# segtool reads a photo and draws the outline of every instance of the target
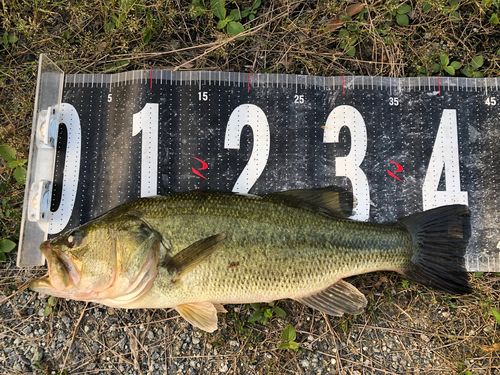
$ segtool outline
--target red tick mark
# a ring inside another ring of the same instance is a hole
[[[152,81],[153,77],[152,70],[151,68],[150,75],[150,89],[152,89]]]
[[[208,179],[198,171],[207,169],[208,167],[207,163],[202,160],[195,157],[191,157],[194,159],[202,163],[202,167],[198,169],[198,170],[193,167],[192,168],[193,173],[194,173],[199,176],[205,179]]]
[[[438,95],[442,94],[441,93],[440,88],[440,78],[438,75]]]
[[[345,93],[345,76],[343,76],[342,79],[343,93],[344,95]]]
[[[250,90],[250,73],[248,73],[247,86],[247,92],[251,91]]]
[[[403,171],[403,167],[399,164],[389,159],[386,159],[389,161],[394,164],[398,167],[396,171],[392,172],[389,170],[387,170],[388,174],[398,180],[402,182],[404,182],[394,174],[395,173],[401,172]]]

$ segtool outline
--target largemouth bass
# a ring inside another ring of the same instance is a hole
[[[365,296],[353,286],[341,279],[354,275],[380,270],[396,271],[413,281],[454,294],[471,292],[463,260],[470,231],[469,210],[463,205],[444,206],[410,216],[392,224],[379,224],[349,220],[353,206],[353,194],[338,188],[327,188],[288,191],[259,196],[253,196],[216,192],[192,192],[140,199],[126,203],[91,221],[56,238],[42,243],[40,247],[48,263],[49,275],[30,284],[33,290],[64,298],[95,302],[122,308],[174,308],[190,323],[210,333],[217,329],[217,312],[225,311],[222,304],[269,302],[279,299],[290,298],[330,315],[360,314],[367,303]]]

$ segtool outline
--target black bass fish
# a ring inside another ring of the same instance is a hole
[[[271,301],[290,298],[330,315],[360,314],[367,303],[365,296],[353,286],[341,279],[354,275],[381,270],[396,271],[413,281],[453,294],[471,292],[464,263],[464,257],[470,231],[469,209],[462,205],[444,206],[406,217],[393,224],[380,224],[350,220],[354,200],[352,194],[342,189],[329,187],[316,189],[286,191],[262,196],[252,196],[218,192],[187,192],[130,201],[89,222],[58,237],[42,243],[40,247],[48,263],[49,275],[30,284],[33,290],[60,297],[95,302],[114,307],[131,308],[174,308],[190,323],[210,333],[217,329],[217,312],[225,311],[221,305]]]

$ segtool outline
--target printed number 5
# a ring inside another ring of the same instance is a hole
[[[367,135],[365,123],[361,114],[358,110],[351,106],[345,105],[341,105],[333,110],[327,118],[324,134],[323,143],[338,143],[341,128],[345,126],[349,129],[351,136],[351,145],[349,154],[345,157],[336,157],[335,161],[336,169],[336,176],[344,176],[349,178],[352,184],[354,197],[357,201],[355,213],[351,218],[356,220],[365,221],[369,219],[370,207],[370,195],[368,181],[366,176],[360,167],[366,154],[367,146]]]

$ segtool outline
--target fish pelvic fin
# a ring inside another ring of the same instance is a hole
[[[341,316],[345,313],[350,314],[359,314],[363,311],[367,304],[367,301],[365,297],[359,290],[349,283],[341,280],[326,289],[318,293],[305,297],[296,300],[312,308],[333,316]]]
[[[194,303],[188,303],[179,305],[175,307],[175,308],[184,319],[194,326],[199,328],[207,332],[214,332],[217,328],[217,313],[222,306],[220,304],[216,304],[209,302],[198,302]],[[222,308],[224,311],[226,310]]]
[[[162,265],[174,273],[172,282],[176,282],[182,275],[188,272],[205,260],[216,251],[219,246],[226,238],[226,234],[220,233],[215,235],[202,239],[192,244],[172,257],[167,259]]]
[[[436,208],[404,218],[398,222],[405,226],[411,234],[413,241],[413,253],[409,266],[400,272],[407,278],[418,283],[438,289],[451,294],[463,294],[472,292],[466,270],[464,257],[471,231],[470,226],[470,213],[466,205],[449,205]]]

